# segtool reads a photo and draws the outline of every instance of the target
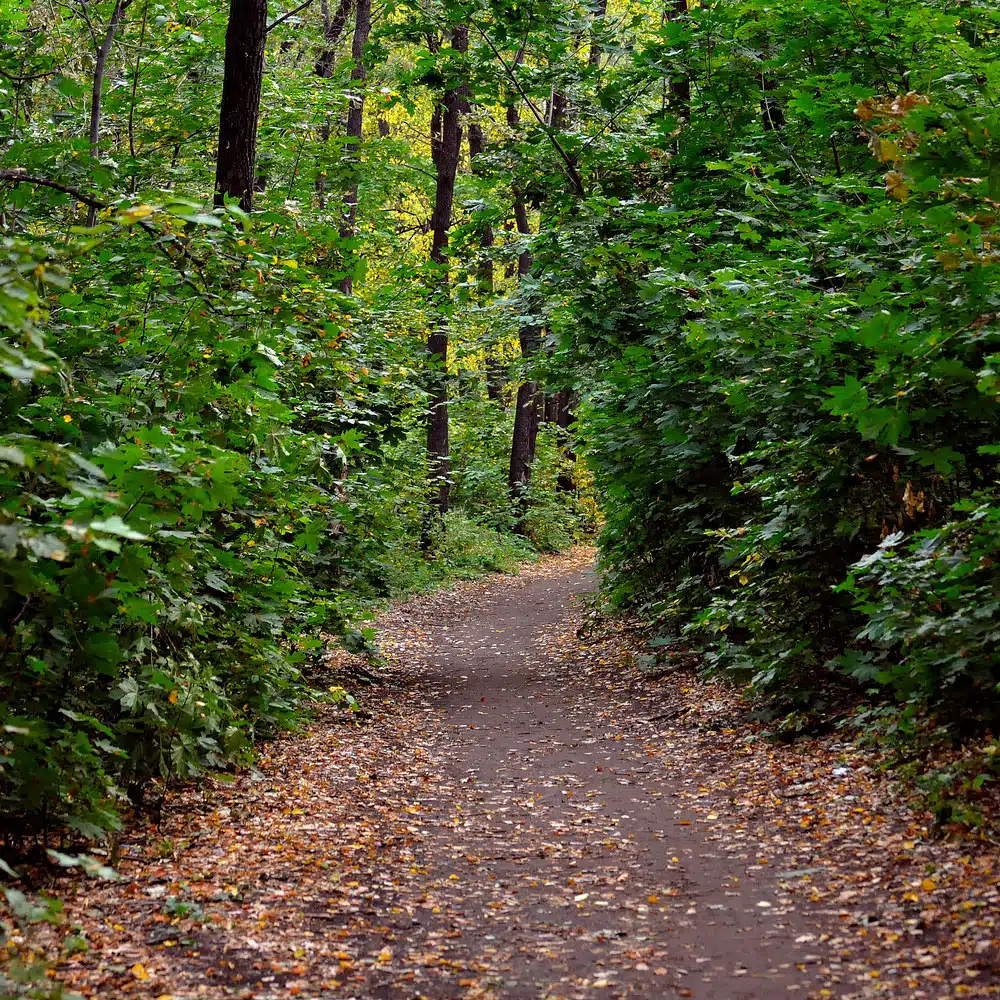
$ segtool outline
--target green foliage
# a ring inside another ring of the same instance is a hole
[[[391,141],[366,147],[359,197],[366,242],[342,232],[342,196],[359,168],[345,159],[338,129],[324,137],[325,119],[346,106],[351,63],[341,51],[330,78],[312,71],[319,33],[272,44],[258,165],[263,191],[250,218],[233,205],[212,207],[209,146],[218,124],[218,103],[204,98],[220,88],[225,12],[188,3],[173,11],[130,9],[111,48],[116,80],[105,79],[99,156],[91,157],[84,126],[90,91],[92,24],[68,8],[49,23],[15,5],[0,5],[2,168],[44,178],[2,180],[4,234],[0,270],[0,615],[9,626],[0,637],[0,803],[13,842],[66,827],[85,839],[115,828],[126,798],[139,805],[151,786],[241,760],[255,741],[297,721],[326,643],[362,636],[354,627],[375,601],[485,571],[515,569],[535,548],[514,534],[505,478],[511,415],[486,397],[476,352],[512,334],[513,301],[487,311],[456,295],[472,316],[467,341],[455,335],[455,458],[458,505],[425,555],[417,547],[428,514],[422,434],[427,398],[422,369],[428,317],[424,234],[409,242],[381,212],[418,214],[426,200],[428,151]],[[93,227],[74,193],[106,203]],[[88,15],[100,34],[112,5],[93,4]],[[427,95],[415,84],[407,100],[422,115]],[[360,294],[343,295],[339,283],[350,272]]]
[[[64,926],[63,903],[59,899],[44,895],[31,897],[17,888],[3,888],[3,895],[6,905],[6,913],[0,913],[0,949],[6,960],[0,970],[0,1000],[17,1000],[22,997],[31,1000],[76,1000],[78,994],[67,991],[65,986],[49,979],[51,964],[38,956],[45,951],[34,941],[34,930],[40,924]],[[112,880],[118,878],[117,874],[88,855],[73,856],[50,850],[49,854],[52,861],[64,868],[81,868],[88,877]],[[88,950],[86,938],[75,932],[81,929],[77,927],[64,939],[63,952],[68,955]],[[8,874],[15,874],[0,860],[0,868]]]
[[[628,67],[603,92],[619,116],[580,162],[593,180],[592,194],[560,219],[560,231],[538,249],[555,301],[550,316],[564,348],[560,359],[587,388],[581,421],[604,506],[603,561],[610,598],[640,609],[666,633],[696,636],[713,668],[732,672],[791,712],[860,682],[904,703],[982,724],[993,722],[996,685],[994,542],[1000,428],[997,224],[997,12],[982,6],[947,8],[931,0],[898,8],[810,0],[802,3],[701,5],[651,31]],[[638,101],[663,75],[686,84]],[[975,513],[955,522],[948,513],[957,501]]]
[[[872,647],[866,654],[853,654],[844,667],[860,681],[888,686],[901,701],[918,706],[931,704],[942,720],[961,727],[973,727],[975,722],[995,723],[998,718],[1000,613],[1000,511],[989,495],[958,505],[966,516],[906,537],[899,533],[886,537],[877,550],[858,561],[840,589],[852,593],[867,622],[858,636]]]

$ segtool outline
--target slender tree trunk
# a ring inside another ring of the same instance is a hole
[[[556,397],[557,403],[556,423],[559,429],[560,448],[569,463],[575,462],[576,458],[572,445],[572,439],[569,429],[575,421],[575,415],[573,411],[574,399],[574,392],[570,389],[559,390]],[[566,493],[572,491],[576,488],[571,475],[567,472],[560,472],[557,481],[558,488]]]
[[[677,77],[670,80],[669,87],[671,102],[681,117],[686,120],[690,118],[691,89],[689,77]],[[674,21],[688,14],[688,0],[669,0],[664,10],[664,20]]]
[[[90,114],[89,133],[90,150],[92,161],[96,163],[99,153],[99,133],[102,105],[102,95],[107,59],[114,41],[115,35],[126,4],[121,0],[117,0],[100,46],[96,50]],[[91,206],[88,213],[88,226],[93,227],[96,223],[97,207]]]
[[[599,36],[607,11],[607,0],[597,0],[594,11],[594,15],[591,30],[591,42],[588,60],[589,66],[599,71],[600,67],[602,52]]]
[[[479,238],[480,249],[484,252],[479,266],[478,283],[480,292],[485,296],[492,296],[494,289],[494,271],[491,251],[495,241],[492,224],[487,221],[480,227]],[[485,139],[480,124],[471,121],[468,126],[468,144],[470,156],[470,163],[473,175],[482,176],[481,158],[485,151]]]
[[[149,0],[145,0],[140,29],[140,33],[132,79],[131,97],[128,121],[128,139],[130,155],[133,161],[132,170],[132,191],[135,192],[137,175],[134,162],[137,158],[135,142],[134,123],[139,77],[148,16]]]
[[[489,301],[493,296],[495,288],[494,269],[492,250],[495,244],[495,236],[492,224],[487,221],[479,229],[479,244],[481,255],[477,278],[478,291],[483,300]],[[486,368],[486,387],[488,399],[495,402],[500,401],[506,373],[505,367],[497,358],[496,345],[492,345],[492,349],[487,351]],[[468,142],[472,172],[478,176],[482,176],[481,158],[485,151],[485,140],[481,126],[475,122],[470,122],[468,126]]]
[[[343,32],[353,7],[353,0],[341,0],[335,12],[331,16],[327,3],[323,3],[322,7],[324,23],[324,47],[315,66],[315,73],[322,78],[328,78],[332,75],[335,63],[337,41]]]
[[[331,77],[335,65],[336,47],[345,27],[353,6],[353,0],[341,0],[335,12],[331,15],[327,1],[323,0],[322,9],[324,28],[324,48],[315,66],[315,73],[323,79]],[[326,173],[321,168],[317,173],[315,184],[317,194],[318,208],[324,209],[326,201]],[[327,113],[320,129],[320,142],[324,148],[329,140],[331,128],[331,118]]]
[[[267,27],[268,6],[266,0],[230,0],[230,11],[226,37],[225,56],[215,188],[215,204],[223,204],[225,197],[238,198],[242,209],[248,212],[252,209],[258,119],[260,106]]]
[[[767,95],[777,89],[777,81],[766,77],[762,72],[761,77],[761,86],[762,96],[760,100],[760,105],[763,128],[767,131],[781,131],[785,126],[786,122],[784,114],[780,104],[776,99]]]
[[[364,53],[371,27],[371,0],[356,0],[356,17],[352,48],[353,67],[351,72],[352,88],[357,90],[351,94],[347,122],[348,141],[345,151],[350,163],[352,181],[345,194],[342,224],[340,228],[340,237],[346,241],[355,237],[359,186],[357,156],[363,133],[364,85],[367,78],[367,72],[364,62]],[[353,290],[353,278],[349,272],[341,281],[341,291],[350,295]]]
[[[513,530],[521,534],[525,533],[524,516],[526,505],[526,492],[530,481],[536,446],[539,423],[539,398],[537,382],[529,380],[519,384],[516,398],[508,480],[511,498],[518,514]],[[521,351],[523,359],[529,359],[540,346],[540,330],[536,324],[525,324],[518,330]],[[531,233],[524,200],[515,191],[514,214],[517,231],[523,238]],[[519,256],[517,266],[519,279],[524,278],[530,271],[533,261],[530,250],[524,249]],[[515,129],[519,123],[519,115],[512,105],[507,112],[509,125]]]
[[[427,341],[430,406],[427,424],[427,448],[432,489],[431,504],[439,517],[449,510],[450,488],[450,469],[447,355],[449,338],[445,307],[450,294],[450,285],[447,250],[449,239],[455,184],[461,149],[461,108],[465,99],[462,86],[452,86],[446,90],[440,107],[435,111],[440,121],[440,130],[436,138],[432,127],[432,151],[436,168],[436,188],[434,208],[431,221],[432,239],[431,260],[435,266],[433,278],[436,293],[435,318]],[[451,47],[457,52],[466,52],[468,47],[468,27],[459,24],[452,30]],[[425,523],[422,544],[426,547],[430,544],[429,523]]]

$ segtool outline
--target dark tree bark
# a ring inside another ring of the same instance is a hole
[[[322,7],[324,30],[323,37],[324,47],[315,66],[315,74],[325,79],[332,75],[336,59],[337,44],[343,32],[353,7],[354,0],[341,0],[337,8],[331,16],[327,1],[323,0]],[[324,209],[326,201],[326,171],[318,170],[315,185],[319,209]],[[323,147],[329,140],[331,128],[331,116],[327,114],[320,129],[320,142]]]
[[[491,251],[495,242],[492,224],[487,221],[479,228],[479,248],[484,251],[479,268],[478,279],[479,291],[485,296],[492,296],[494,289],[494,271]],[[468,143],[472,173],[478,176],[482,175],[481,158],[485,151],[485,139],[480,124],[471,121],[468,126]]]
[[[353,0],[342,0],[332,15],[326,2],[322,3],[322,9],[324,24],[324,47],[315,66],[315,73],[322,78],[328,78],[332,75],[335,63],[337,43],[344,30],[349,16],[353,7]]]
[[[574,403],[574,393],[572,389],[559,390],[556,396],[557,411],[556,418],[556,423],[559,428],[560,447],[568,462],[575,462],[576,458],[572,445],[572,438],[569,430],[576,418],[573,411]],[[571,474],[565,471],[560,473],[557,479],[557,485],[563,492],[570,492],[576,489]]]
[[[237,198],[243,211],[251,211],[253,196],[257,130],[260,105],[267,27],[268,6],[266,0],[230,0],[230,12],[226,36],[225,57],[215,189],[215,203],[221,205],[226,197]]]
[[[351,76],[352,83],[356,91],[351,95],[347,122],[347,135],[349,140],[345,151],[351,165],[352,182],[345,194],[343,216],[340,233],[342,239],[349,240],[355,236],[358,202],[357,155],[363,133],[364,85],[367,78],[367,72],[364,62],[364,50],[368,40],[371,26],[371,0],[356,0],[356,19],[352,47],[353,66]],[[353,290],[353,277],[349,273],[341,280],[341,291],[350,295]]]
[[[691,85],[688,77],[675,77],[670,80],[669,89],[672,105],[684,120],[690,119]],[[663,16],[664,20],[676,21],[681,17],[686,16],[688,12],[687,0],[667,0]]]
[[[529,379],[519,385],[516,400],[508,479],[510,494],[518,515],[513,529],[519,533],[525,533],[524,518],[527,488],[530,482],[539,425],[539,396],[537,383]],[[524,324],[519,330],[519,340],[523,359],[529,359],[540,345],[540,331],[536,324]],[[517,231],[523,237],[531,233],[524,201],[516,191],[513,209]],[[533,261],[531,251],[525,248],[518,257],[517,270],[519,279],[524,278],[530,271]],[[509,106],[507,112],[508,122],[513,129],[519,125],[519,117],[515,107]]]
[[[762,95],[760,104],[763,128],[767,131],[778,131],[783,129],[787,123],[779,102],[767,94],[777,89],[777,81],[768,78],[761,74],[761,85]]]
[[[492,225],[488,220],[479,227],[479,244],[481,256],[477,277],[478,291],[484,300],[492,299],[495,288],[494,263],[491,251],[495,244],[495,233]],[[506,376],[506,366],[500,361],[494,346],[494,350],[488,351],[486,363],[486,387],[488,399],[495,402],[501,402]],[[468,126],[468,142],[471,170],[477,177],[482,175],[481,158],[485,151],[485,139],[481,126],[476,122],[470,122]]]
[[[465,99],[462,86],[451,85],[446,91],[440,106],[435,112],[440,117],[440,132],[436,139],[432,124],[432,149],[435,153],[436,177],[435,202],[431,220],[432,240],[431,259],[434,266],[436,316],[427,340],[430,405],[427,424],[427,449],[432,490],[431,503],[438,516],[443,516],[449,510],[450,488],[450,460],[447,359],[449,334],[444,308],[451,293],[447,253],[456,178],[461,150],[461,110]],[[468,49],[468,27],[459,24],[452,31],[451,48],[463,54]],[[430,543],[428,523],[422,541],[425,547]]]

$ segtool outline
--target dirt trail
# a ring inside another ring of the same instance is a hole
[[[809,929],[775,892],[774,880],[751,877],[744,862],[727,855],[726,845],[692,827],[675,779],[652,764],[644,742],[616,725],[616,711],[575,664],[552,658],[559,635],[580,619],[579,598],[595,585],[593,573],[579,570],[501,593],[456,621],[413,616],[418,626],[438,625],[421,680],[444,722],[431,744],[443,781],[426,800],[429,815],[421,851],[431,884],[444,885],[456,869],[467,888],[447,892],[440,913],[413,926],[411,941],[454,927],[463,933],[453,950],[469,960],[484,956],[498,995],[522,998],[590,995],[655,997],[667,994],[737,1000],[807,992],[814,955],[793,940]],[[434,997],[458,995],[442,984],[426,991]],[[373,994],[388,997],[411,995],[389,986]]]
[[[121,884],[79,886],[66,911],[85,928],[91,948],[64,961],[57,975],[92,997],[337,998],[364,1000],[432,1000],[618,998],[926,997],[995,995],[988,966],[958,960],[950,933],[990,961],[998,899],[996,878],[980,878],[960,927],[920,928],[934,911],[911,904],[932,859],[942,894],[950,872],[993,872],[984,861],[911,841],[912,825],[887,823],[871,806],[879,786],[827,744],[788,749],[745,743],[745,731],[725,728],[732,702],[679,677],[661,686],[638,681],[623,668],[621,644],[612,636],[580,637],[584,596],[596,583],[585,552],[546,562],[517,578],[497,577],[401,605],[380,620],[380,634],[395,684],[365,697],[374,717],[365,725],[345,725],[337,710],[326,711],[308,731],[281,739],[263,753],[256,769],[228,785],[213,780],[169,800],[161,825],[124,844]]]

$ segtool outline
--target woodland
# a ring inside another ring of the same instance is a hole
[[[229,0],[0,0],[0,866],[10,879],[35,851],[70,866],[177,783],[252,760],[255,745],[299,723],[319,698],[361,712],[365,683],[327,686],[322,664],[336,642],[379,668],[369,619],[387,601],[598,539],[602,607],[640,624],[647,639],[638,666],[650,673],[689,667],[742,686],[756,720],[777,740],[835,730],[885,749],[941,823],[983,828],[1000,758],[1000,10],[992,0],[663,0],[531,0],[507,5],[486,0]],[[19,889],[5,889],[14,910],[32,911]]]

